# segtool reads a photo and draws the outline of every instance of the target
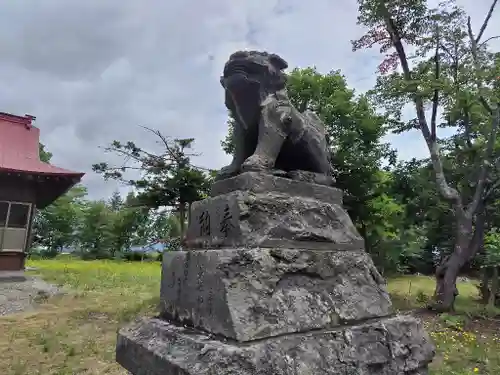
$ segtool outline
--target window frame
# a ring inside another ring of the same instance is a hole
[[[11,202],[7,201],[0,200],[0,204],[5,204],[7,205],[7,209],[5,213],[5,220],[2,224],[2,218],[0,218],[0,228],[5,228],[8,222],[8,220],[10,213],[10,203]]]
[[[33,206],[33,204],[28,202],[12,201],[4,200],[0,200],[0,203],[7,203],[8,205],[7,214],[6,219],[4,225],[1,225],[0,228],[9,229],[18,229],[29,230],[30,223]],[[26,222],[23,227],[9,227],[10,216],[12,204],[22,205],[24,206],[28,206],[28,210],[26,220]]]

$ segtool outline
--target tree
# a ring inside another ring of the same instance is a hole
[[[79,224],[77,236],[81,251],[82,258],[87,259],[102,259],[113,258],[116,254],[116,250],[113,246],[113,240],[111,212],[105,201],[90,201],[85,203],[83,210],[82,219]]]
[[[153,214],[152,217],[150,229],[150,234],[151,242],[156,242],[160,241],[167,242],[171,241],[174,239],[180,239],[182,235],[181,222],[178,214],[171,212],[167,210],[159,210]]]
[[[452,310],[457,293],[456,279],[461,268],[473,258],[482,240],[481,221],[485,195],[495,149],[495,142],[500,114],[498,91],[498,60],[488,49],[488,40],[483,40],[484,33],[498,0],[494,0],[477,36],[472,33],[470,19],[452,0],[442,4],[436,9],[429,9],[424,0],[358,0],[360,12],[358,22],[370,29],[363,37],[353,43],[353,49],[368,48],[378,44],[385,57],[379,68],[380,75],[374,94],[379,103],[384,105],[396,119],[394,129],[398,132],[416,129],[420,131],[428,147],[437,189],[442,197],[451,204],[455,224],[453,252],[442,259],[436,271],[435,309],[442,311]],[[442,142],[437,139],[438,111],[441,107],[444,113],[442,126],[454,126],[460,134],[454,143],[468,165],[475,164],[465,184],[454,186],[446,173],[445,156],[441,151]],[[401,108],[408,102],[412,102],[416,111],[416,119],[406,122],[401,121]],[[407,55],[406,46],[411,46],[417,50],[413,58]],[[429,103],[431,107],[430,122],[426,115],[426,107]],[[395,71],[399,66],[402,73]]]
[[[494,307],[497,303],[499,299],[499,285],[500,287],[499,280],[500,276],[499,272],[500,268],[500,233],[497,228],[492,228],[485,236],[484,252],[480,258],[480,263],[483,270],[483,278],[480,287],[483,302],[487,303],[490,307]]]
[[[408,220],[409,209],[404,198],[394,193],[395,177],[394,172],[380,171],[380,182],[373,190],[373,197],[365,202],[366,210],[369,214],[361,223],[363,233],[366,241],[369,245],[368,250],[381,273],[405,273],[418,266],[426,240],[425,227],[417,221]]]
[[[132,245],[138,245],[144,243],[145,239],[139,235],[141,226],[147,225],[149,210],[142,207],[131,207],[125,206],[117,211],[111,211],[109,217],[110,244],[111,248],[111,256],[115,257],[116,254],[121,253],[130,249]]]
[[[36,210],[33,225],[33,245],[47,247],[46,255],[54,256],[64,248],[73,245],[75,241],[74,236],[74,231],[78,221],[81,210],[81,205],[87,193],[86,188],[79,184],[71,189],[64,195],[43,210]],[[39,143],[39,156],[41,161],[48,163],[53,155],[46,150],[44,145]]]
[[[229,110],[228,115],[227,123],[228,133],[223,141],[222,139],[221,144],[221,145],[224,151],[229,155],[233,155],[234,149],[234,143],[233,139],[234,135],[234,128],[235,120],[233,116]]]
[[[179,250],[182,240],[182,233],[180,219],[178,214],[166,211],[158,211],[152,221],[151,232],[156,242],[162,242],[165,246],[164,251],[174,251]]]
[[[386,191],[399,202],[404,202],[405,208],[405,215],[400,219],[405,222],[402,226],[418,228],[425,233],[425,241],[422,245],[422,250],[419,259],[415,259],[410,268],[416,272],[428,274],[435,272],[437,256],[440,256],[443,251],[451,246],[452,230],[450,223],[451,214],[448,204],[440,199],[437,193],[432,171],[432,166],[428,159],[420,160],[413,159],[406,162],[399,162],[392,171],[392,183]]]
[[[40,143],[39,146],[39,156],[41,161],[47,163],[49,163],[50,159],[51,159],[52,155],[51,153],[45,150],[45,146],[44,145]]]
[[[109,207],[113,212],[117,212],[121,210],[123,208],[124,204],[123,200],[119,192],[118,191],[114,191],[110,199],[109,200]]]
[[[192,146],[194,139],[171,139],[165,136],[159,131],[145,128],[156,136],[165,150],[158,155],[140,148],[133,142],[122,143],[114,140],[105,150],[120,155],[133,164],[117,167],[108,165],[108,163],[101,163],[93,165],[93,170],[104,175],[105,180],[110,178],[122,181],[139,190],[137,198],[139,205],[155,208],[166,206],[175,207],[179,214],[182,232],[183,234],[187,218],[186,214],[192,202],[202,199],[207,193],[210,186],[210,180],[205,170],[191,164],[190,157],[196,155],[187,152]],[[136,180],[125,180],[123,176],[127,170],[136,170],[141,171],[143,177]]]
[[[125,198],[122,208],[131,211],[129,215],[133,214],[134,220],[130,222],[133,223],[133,229],[131,229],[131,238],[130,243],[133,245],[141,245],[150,241],[148,234],[154,218],[153,214],[154,210],[146,206],[141,205],[141,203],[137,194],[133,192],[129,192]]]
[[[81,217],[83,205],[83,199],[87,193],[85,187],[78,185],[71,189],[49,206],[42,210],[38,211],[35,217],[33,229],[34,235],[34,245],[46,246],[51,254],[55,255],[65,247],[69,247],[75,243],[75,230]]]

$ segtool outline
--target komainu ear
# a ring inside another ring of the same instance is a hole
[[[220,78],[220,83],[223,88],[225,88],[224,79],[224,78],[222,75]]]
[[[282,58],[279,55],[275,54],[270,54],[269,56],[270,62],[280,70],[284,70],[284,69],[288,68],[288,63]]]

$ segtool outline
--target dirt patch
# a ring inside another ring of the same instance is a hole
[[[23,281],[0,282],[0,316],[25,311],[29,311],[35,308],[37,304],[41,303],[53,296],[64,293],[61,289],[53,285],[47,283],[36,277],[28,277]]]
[[[465,329],[469,331],[487,335],[498,334],[500,331],[500,319],[496,318],[476,318],[469,320],[465,326]]]

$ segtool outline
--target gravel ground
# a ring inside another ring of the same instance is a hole
[[[31,311],[36,307],[37,301],[43,300],[49,297],[62,293],[62,290],[55,286],[47,283],[36,277],[27,276],[26,281],[18,282],[0,282],[0,316],[23,311]]]

